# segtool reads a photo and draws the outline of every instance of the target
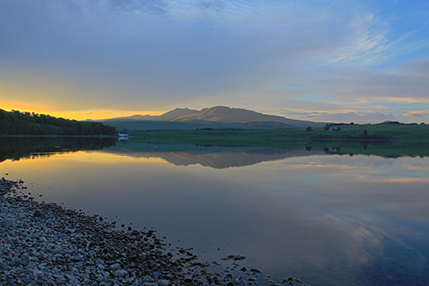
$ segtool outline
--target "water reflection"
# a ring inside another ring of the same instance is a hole
[[[286,149],[279,149],[263,147],[220,147],[214,146],[206,147],[187,145],[150,144],[146,143],[129,141],[126,145],[118,144],[114,147],[106,149],[105,152],[139,158],[150,158],[157,157],[177,166],[187,166],[197,164],[205,167],[209,167],[219,169],[231,167],[238,167],[247,166],[263,162],[279,160],[292,157],[301,156],[307,156],[310,154],[325,154],[321,151],[314,151]]]
[[[4,137],[0,137],[0,162],[9,159],[18,160],[21,158],[25,158],[39,156],[48,156],[52,154],[68,152],[74,152],[82,150],[98,150],[109,146],[113,146],[117,143],[114,138],[83,137]]]
[[[321,155],[325,154],[330,155],[343,155],[352,156],[362,154],[380,156],[386,158],[397,158],[409,156],[413,157],[418,156],[423,158],[429,156],[429,147],[424,143],[420,145],[406,146],[393,144],[389,142],[337,142],[335,143],[327,141],[323,142],[313,142],[313,145],[284,145],[280,148],[252,146],[254,147],[240,146],[232,147],[164,144],[153,144],[135,140],[129,140],[125,145],[120,142],[113,147],[106,149],[107,152],[135,157],[156,157],[161,158],[175,165],[182,166],[197,164],[208,167],[216,168],[241,167],[271,161],[300,156]]]
[[[99,151],[67,153],[13,162],[7,159],[0,164],[0,171],[14,178],[22,178],[34,183],[32,193],[42,193],[45,201],[63,202],[68,207],[82,209],[114,219],[120,218],[124,222],[139,226],[155,227],[172,242],[179,240],[185,246],[193,247],[202,259],[216,259],[232,254],[245,255],[243,266],[259,268],[277,281],[290,276],[300,277],[304,282],[313,285],[426,285],[429,274],[429,190],[429,158],[408,158],[388,159],[378,156],[343,156],[327,154],[323,150],[285,150],[261,148],[233,148],[137,144],[130,140],[126,145],[118,143]]]
[[[150,158],[157,157],[178,166],[186,166],[196,164],[219,169],[231,167],[239,167],[300,156],[319,155],[325,154],[334,155],[347,155],[351,156],[360,154],[381,156],[387,158],[398,158],[404,156],[417,156],[424,157],[429,155],[429,149],[423,144],[410,149],[409,146],[397,146],[388,142],[343,142],[339,143],[325,142],[313,142],[314,146],[306,145],[307,146],[286,145],[281,148],[263,147],[248,147],[244,146],[238,147],[207,146],[163,144],[151,144],[136,140],[116,140],[112,138],[84,137],[0,137],[0,162],[7,159],[17,160],[31,156],[48,156],[56,153],[73,152],[81,150],[104,150],[109,153],[139,158]],[[335,144],[330,147],[326,147],[327,144]]]

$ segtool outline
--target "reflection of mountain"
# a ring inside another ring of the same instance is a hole
[[[195,164],[219,169],[224,168],[246,166],[255,164],[267,161],[271,161],[283,159],[289,157],[308,155],[309,151],[287,150],[275,150],[277,149],[269,150],[240,150],[242,148],[237,148],[238,150],[232,150],[220,152],[194,153],[189,152],[177,153],[159,153],[160,157],[175,165],[183,165],[185,166]]]
[[[278,149],[263,147],[201,147],[189,145],[156,145],[144,143],[137,143],[132,141],[125,145],[118,144],[114,147],[103,150],[106,152],[124,155],[139,158],[151,158],[156,157],[161,158],[172,164],[180,166],[186,166],[196,164],[219,169],[224,168],[246,166],[268,161],[279,160],[290,157],[305,156],[316,154],[325,154],[325,152],[317,151]]]
[[[174,165],[183,166],[197,164],[214,168],[222,168],[246,166],[268,161],[279,160],[292,157],[328,154],[333,155],[354,155],[360,154],[381,156],[387,158],[397,158],[403,156],[417,156],[424,157],[428,156],[427,148],[412,145],[410,148],[398,147],[389,143],[382,143],[362,144],[362,142],[335,142],[335,147],[328,141],[312,146],[293,146],[280,148],[264,147],[234,147],[183,145],[145,143],[141,141],[130,140],[117,142],[114,138],[75,138],[63,137],[57,138],[45,137],[41,138],[29,137],[22,137],[6,138],[2,137],[0,141],[0,162],[8,159],[17,160],[21,158],[37,156],[49,156],[56,153],[75,152],[81,150],[101,150],[105,152],[139,158],[161,158]]]

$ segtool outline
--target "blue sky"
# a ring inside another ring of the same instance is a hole
[[[356,1],[333,0],[285,1],[159,0],[0,0],[0,108],[32,111],[79,119],[91,118],[95,119],[134,114],[158,114],[177,107],[201,108],[222,105],[237,107],[304,120],[373,123],[389,120],[408,122],[429,122],[429,1],[410,0]]]

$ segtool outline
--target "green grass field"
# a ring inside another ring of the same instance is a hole
[[[374,154],[389,157],[397,157],[402,155],[415,156],[429,156],[429,125],[378,124],[374,125],[340,125],[340,131],[327,131],[323,128],[314,128],[311,132],[303,128],[259,130],[200,130],[178,131],[146,131],[132,134],[135,140],[151,143],[182,144],[188,144],[204,146],[260,146],[295,149],[310,148],[316,150],[326,150],[333,147],[337,153],[348,154]]]

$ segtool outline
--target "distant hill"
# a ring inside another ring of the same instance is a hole
[[[116,127],[117,129],[126,128],[132,131],[151,130],[188,130],[200,128],[229,129],[269,129],[276,128],[313,127],[321,127],[326,123],[290,119],[284,117],[264,114],[249,110],[222,106],[209,107],[201,110],[195,110],[187,108],[177,108],[159,116],[139,115],[101,120],[103,122]]]

